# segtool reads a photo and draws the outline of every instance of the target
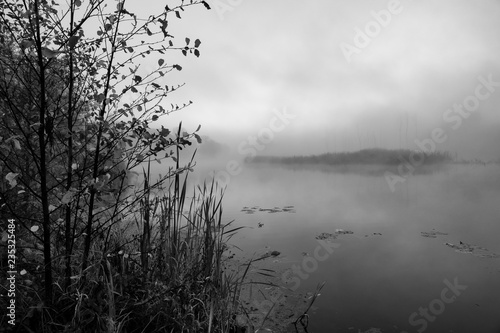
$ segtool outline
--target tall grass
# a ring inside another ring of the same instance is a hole
[[[187,174],[182,178],[177,172],[167,188],[160,189],[161,196],[148,192],[141,204],[139,213],[133,216],[136,231],[140,231],[140,236],[131,241],[126,236],[119,242],[126,245],[119,252],[114,254],[117,258],[112,265],[106,260],[107,267],[108,311],[114,329],[120,328],[124,332],[232,332],[235,328],[233,316],[238,304],[233,302],[231,293],[236,290],[234,281],[226,280],[223,267],[223,256],[226,249],[225,242],[236,229],[230,229],[230,223],[222,224],[222,202],[223,192],[212,182],[193,189],[192,195],[188,197],[188,183]],[[148,189],[149,174],[145,172],[144,188]]]
[[[227,242],[239,228],[231,228],[231,222],[223,224],[222,211],[223,190],[213,181],[188,190],[188,174],[174,172],[165,187],[153,193],[149,185],[150,173],[144,170],[144,195],[138,207],[131,207],[121,221],[113,226],[106,236],[103,230],[93,243],[83,284],[81,275],[73,276],[70,289],[56,288],[56,302],[48,308],[36,292],[41,289],[32,284],[43,284],[35,280],[31,281],[31,286],[20,284],[19,291],[22,299],[30,302],[19,302],[18,316],[23,318],[16,327],[17,331],[38,332],[107,332],[112,333],[165,332],[238,332],[235,322],[236,314],[240,309],[238,295],[243,278],[226,273],[224,265]],[[55,259],[54,266],[57,286],[63,284],[64,260]],[[30,252],[28,260],[35,258],[39,253]]]

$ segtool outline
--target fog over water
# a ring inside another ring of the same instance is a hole
[[[228,145],[234,150],[251,136],[265,135],[264,127],[269,129],[275,110],[287,110],[296,117],[274,134],[273,141],[265,145],[265,154],[305,154],[371,148],[416,148],[415,141],[430,138],[436,128],[442,128],[446,137],[436,149],[457,152],[460,158],[496,159],[500,157],[500,115],[498,108],[500,101],[500,38],[500,2],[493,0],[475,2],[464,0],[422,1],[340,1],[318,0],[311,6],[295,0],[263,1],[229,1],[217,0],[210,12],[201,7],[185,13],[182,20],[170,24],[171,33],[178,38],[190,37],[202,40],[200,58],[170,55],[169,61],[181,64],[184,70],[169,76],[169,83],[186,83],[185,87],[171,97],[173,102],[195,101],[191,107],[164,119],[164,126],[173,127],[181,120],[188,130],[203,125],[201,133]]]
[[[310,332],[367,332],[371,328],[381,329],[373,332],[500,332],[498,313],[500,306],[500,164],[487,162],[500,161],[500,1],[489,0],[474,2],[465,0],[421,1],[345,1],[317,0],[312,4],[291,0],[215,1],[209,14],[202,8],[183,14],[182,24],[171,24],[172,34],[201,39],[201,58],[172,57],[184,70],[169,77],[188,84],[172,97],[173,101],[194,100],[192,107],[171,115],[162,125],[173,129],[181,120],[188,133],[201,124],[202,143],[183,150],[181,164],[188,162],[197,147],[196,165],[189,178],[192,185],[215,178],[224,189],[224,219],[246,227],[231,240],[244,254],[280,251],[275,263],[289,269],[313,258],[319,235],[335,235],[337,230],[350,231],[334,239],[340,246],[325,261],[318,261],[305,278],[294,271],[302,292],[314,290],[320,281],[328,282],[310,314]],[[369,148],[449,152],[454,161],[481,159],[470,164],[447,163],[438,167],[410,170],[406,160],[396,165],[348,165],[342,168],[320,163],[248,163],[244,160],[257,156],[295,156],[357,151]],[[448,303],[443,301],[447,286],[457,280],[466,288]],[[165,173],[171,161],[153,165],[153,174]],[[429,320],[419,309],[429,308],[435,319]],[[282,209],[293,206],[293,213]],[[403,173],[398,167],[406,165]]]
[[[302,267],[302,273],[290,274],[297,279],[300,292],[313,291],[322,280],[327,282],[311,314],[310,332],[363,332],[370,328],[379,328],[383,332],[416,332],[427,324],[426,332],[499,332],[498,310],[500,303],[500,253],[499,236],[500,169],[498,165],[484,166],[453,166],[441,172],[412,176],[392,192],[383,177],[369,176],[356,173],[339,173],[315,169],[294,169],[277,166],[260,166],[250,165],[240,175],[232,178],[225,195],[225,214],[228,220],[247,227],[231,240],[249,254],[278,249],[281,253],[276,262],[276,270],[282,265],[286,268]],[[413,315],[439,297],[445,286],[444,279],[464,285],[468,288],[442,311],[435,322],[423,320],[422,315]],[[314,260],[314,249],[318,247],[317,237],[323,233],[333,233],[340,229],[354,232],[333,241],[340,246],[325,260]],[[467,252],[459,253],[445,244],[461,244],[461,242],[480,246],[498,257],[481,258]],[[268,213],[260,208],[294,206],[294,213]],[[435,238],[424,237],[426,232],[440,232]],[[250,215],[243,207],[259,207]]]

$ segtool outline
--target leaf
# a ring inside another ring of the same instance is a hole
[[[74,194],[75,196],[75,191],[72,189],[71,189],[67,191],[61,200],[61,203],[66,205],[72,201]]]
[[[206,1],[202,1],[202,4],[207,8],[205,9],[210,10],[211,8],[207,2]]]
[[[37,225],[33,226],[29,229],[33,232],[35,232],[39,230],[39,226],[35,226]]]
[[[76,7],[80,7],[82,4],[83,3],[79,0],[75,0],[74,3]]]
[[[195,56],[198,57],[200,56],[200,53],[198,49],[195,49],[194,52]]]
[[[165,59],[159,59],[158,61],[158,65],[161,66],[163,65],[165,61],[163,60]]]
[[[152,117],[152,121],[154,121],[158,120],[159,117],[157,115],[153,115]]]
[[[16,173],[9,172],[5,177],[6,180],[8,181],[11,188],[15,187],[17,184],[17,182],[15,178],[20,174]]]
[[[199,145],[200,144],[202,143],[202,140],[200,136],[196,134],[194,134],[195,137]]]
[[[175,11],[175,13],[177,17],[177,18],[181,19],[180,12],[179,11]]]
[[[196,39],[194,45],[195,48],[198,48],[200,46],[201,42],[199,39]]]
[[[56,207],[52,205],[48,205],[50,206],[47,208],[49,208],[49,212],[51,212],[55,210],[56,208]]]
[[[187,50],[183,49],[182,52],[184,56],[187,56]]]
[[[127,50],[131,53],[135,52],[133,51],[135,50],[131,47],[128,47]]]
[[[30,48],[29,47],[34,45],[34,42],[31,40],[26,39],[24,40],[20,43],[20,45],[21,49],[25,50],[26,48]]]
[[[70,37],[68,41],[68,45],[70,49],[73,49],[80,38],[80,36],[74,36]]]
[[[130,88],[132,92],[136,93],[139,91],[133,86]]]
[[[183,68],[179,65],[177,64],[172,66],[179,71],[183,70],[181,69]]]
[[[187,38],[185,38],[186,44],[187,45],[189,45],[190,41],[190,38],[185,37]]]
[[[199,124],[196,130],[197,133],[201,128],[201,124]]]
[[[24,275],[27,274],[27,271],[24,269],[20,271],[20,275]]]
[[[45,47],[42,47],[41,52],[43,56],[48,58],[50,59],[56,57],[59,53],[58,51],[54,51],[49,49]]]
[[[167,129],[162,126],[162,130],[160,131],[160,135],[163,137],[165,137],[169,135],[170,134],[170,130]]]
[[[98,103],[102,103],[104,101],[105,97],[106,96],[102,93],[101,93],[96,96],[96,100]]]
[[[142,81],[142,77],[137,75],[132,79],[137,83],[140,83]]]
[[[21,150],[21,146],[19,140],[18,140],[14,138],[12,138],[13,143],[15,148],[19,150]]]

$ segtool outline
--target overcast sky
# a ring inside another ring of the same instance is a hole
[[[165,119],[165,125],[171,127],[182,120],[188,129],[195,129],[198,124],[202,124],[202,134],[227,143],[235,150],[251,136],[269,134],[268,127],[274,129],[272,142],[266,144],[261,154],[304,154],[374,147],[393,148],[416,148],[414,140],[432,140],[432,131],[439,127],[443,130],[435,147],[440,150],[457,151],[462,158],[500,158],[500,10],[500,0],[383,1],[373,0],[316,0],[307,2],[294,0],[207,0],[213,10],[207,11],[202,6],[183,11],[183,20],[171,20],[171,33],[181,42],[185,36],[202,40],[200,57],[174,58],[184,69],[169,78],[171,83],[187,83],[172,99],[176,101],[193,100],[194,104],[186,110]],[[276,111],[295,115],[286,126],[273,120]],[[462,113],[453,110],[454,104],[468,104]]]

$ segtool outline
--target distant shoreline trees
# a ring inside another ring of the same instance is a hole
[[[247,159],[246,162],[257,163],[265,163],[293,165],[313,164],[318,165],[344,166],[353,165],[375,165],[396,166],[409,160],[414,151],[408,149],[392,150],[376,148],[377,149],[364,149],[359,151],[351,152],[327,153],[318,155],[298,156],[257,156],[251,159]],[[438,152],[426,153],[422,165],[434,165],[454,162],[454,160],[449,152]]]

